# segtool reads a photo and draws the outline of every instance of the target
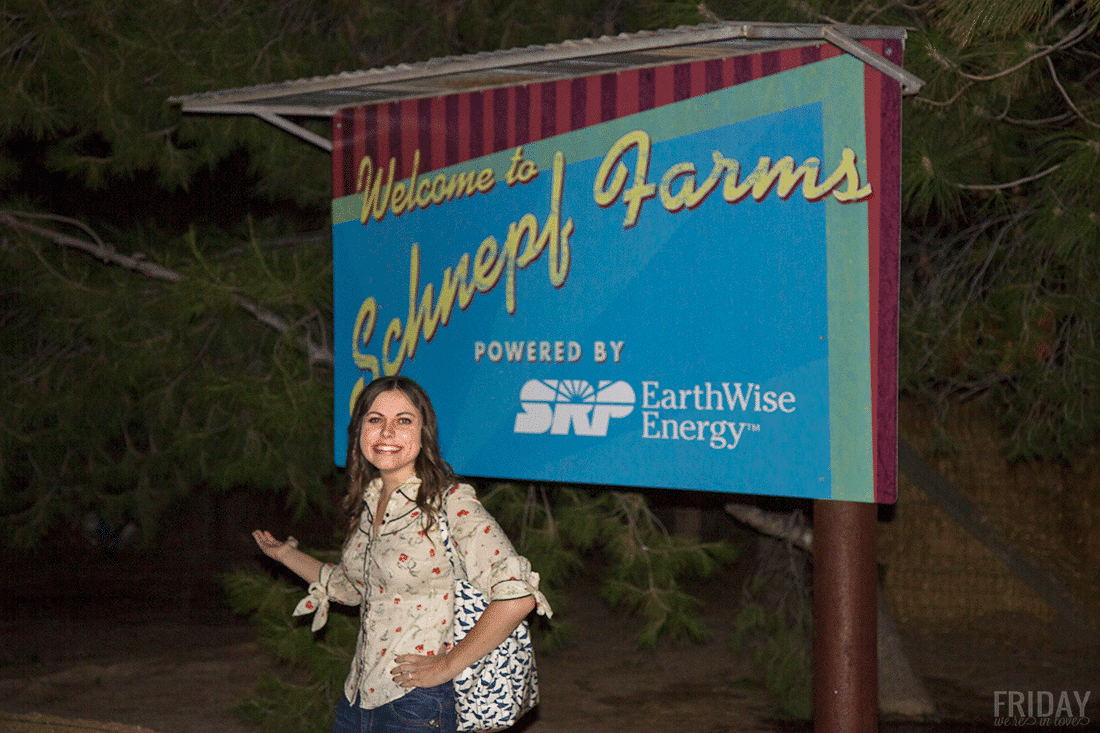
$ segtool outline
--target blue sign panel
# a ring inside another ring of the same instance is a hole
[[[421,382],[437,407],[444,456],[460,474],[498,478],[874,500],[872,360],[869,213],[877,183],[868,175],[863,64],[840,55],[626,114],[585,107],[572,88],[551,84],[542,89],[540,120],[560,121],[563,96],[572,104],[567,130],[541,136],[529,134],[538,125],[515,110],[532,99],[507,96],[511,112],[488,119],[473,113],[483,101],[464,95],[391,108],[386,117],[348,114],[343,120],[355,176],[354,192],[334,200],[336,461],[343,464],[349,403],[373,376],[400,372]],[[613,79],[620,96],[630,80]]]

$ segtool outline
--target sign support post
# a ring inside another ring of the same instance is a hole
[[[877,580],[876,561],[876,537],[877,505],[870,503],[823,500],[814,502],[813,647],[813,716],[815,733],[873,733],[878,730]]]

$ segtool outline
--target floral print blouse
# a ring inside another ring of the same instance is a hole
[[[405,654],[433,655],[447,651],[453,643],[453,570],[442,541],[438,520],[426,533],[422,513],[415,502],[421,479],[412,477],[393,492],[372,548],[372,528],[381,488],[381,479],[371,481],[364,493],[364,509],[357,534],[346,544],[340,563],[323,565],[318,583],[314,583],[294,614],[316,612],[312,628],[319,629],[326,621],[329,600],[363,607],[356,650],[344,690],[347,700],[354,704],[357,692],[361,708],[376,708],[410,692],[392,680],[393,658]],[[446,491],[444,501],[452,543],[462,555],[469,582],[492,602],[534,595],[538,612],[549,617],[552,613],[543,594],[538,590],[539,578],[526,558],[518,555],[497,522],[480,503],[472,486],[460,483]]]

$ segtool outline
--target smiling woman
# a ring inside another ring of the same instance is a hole
[[[380,505],[384,505],[397,487],[415,473],[415,461],[421,450],[420,434],[423,421],[420,412],[403,392],[396,389],[379,394],[374,400],[366,417],[363,421],[358,443],[363,455],[378,470],[382,480],[382,494]],[[382,517],[379,512],[376,522]]]
[[[458,730],[453,679],[502,643],[532,610],[551,614],[528,560],[518,555],[493,517],[483,508],[471,486],[461,483],[439,453],[437,421],[430,401],[418,383],[396,375],[371,381],[356,398],[348,431],[348,491],[343,504],[350,523],[340,563],[324,563],[298,550],[293,540],[280,541],[264,530],[253,534],[264,553],[284,564],[311,585],[295,614],[314,613],[314,631],[326,624],[329,601],[360,606],[362,618],[356,650],[342,696],[337,705],[334,733],[360,730],[361,723],[396,732],[426,725],[442,731]],[[455,641],[455,579],[466,580],[490,602],[467,635]],[[458,578],[456,567],[465,569],[465,578]],[[449,528],[444,542],[443,525]]]

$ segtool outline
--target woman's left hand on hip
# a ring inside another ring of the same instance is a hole
[[[394,681],[399,685],[406,688],[421,687],[434,687],[450,681],[454,676],[448,665],[447,655],[441,651],[438,655],[400,655],[395,658],[396,664],[392,672]]]

